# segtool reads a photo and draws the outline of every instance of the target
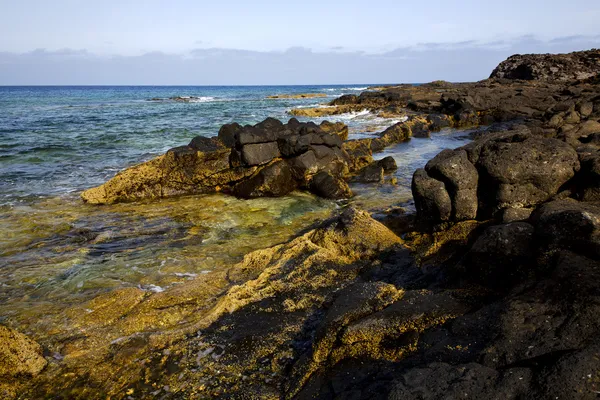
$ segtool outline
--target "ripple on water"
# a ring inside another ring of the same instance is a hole
[[[18,319],[22,323],[32,322],[49,312],[80,302],[106,290],[132,286],[154,291],[239,261],[247,252],[285,242],[298,231],[315,222],[327,218],[338,205],[334,202],[323,200],[307,194],[296,193],[291,196],[279,199],[240,200],[221,194],[185,197],[148,202],[130,203],[99,207],[84,205],[75,197],[51,198],[23,205],[3,206],[0,222],[0,230],[8,233],[0,239],[0,282],[4,283],[0,290],[0,316]]]

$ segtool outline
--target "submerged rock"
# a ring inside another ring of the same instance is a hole
[[[29,377],[38,375],[46,366],[47,362],[42,355],[42,349],[40,345],[21,333],[7,327],[0,325],[0,377]]]

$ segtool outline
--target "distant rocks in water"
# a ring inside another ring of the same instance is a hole
[[[525,80],[560,81],[568,82],[584,80],[595,77],[600,73],[600,49],[593,49],[588,51],[583,51],[566,54],[541,54],[513,55],[498,65],[489,78]]]
[[[214,100],[214,98],[209,96],[173,96],[175,97],[163,98],[152,98],[148,101],[172,101],[182,103],[197,103],[208,102]]]
[[[305,93],[301,94],[286,94],[272,95],[265,97],[268,99],[299,99],[320,98],[327,97],[327,94],[321,93]]]
[[[196,137],[188,145],[169,150],[166,154],[142,164],[126,169],[101,186],[84,191],[81,197],[87,202],[95,204],[108,204],[117,202],[191,194],[222,192],[245,198],[268,196],[272,197],[283,196],[296,189],[307,190],[324,197],[333,198],[345,198],[353,195],[345,181],[351,170],[352,163],[349,154],[342,148],[343,138],[347,137],[348,129],[344,124],[323,122],[320,126],[311,122],[305,123],[292,119],[286,124],[271,117],[258,124],[242,126],[236,123],[223,125],[216,138]],[[322,172],[330,176],[319,175],[318,182],[313,183],[313,178]],[[331,186],[325,190],[324,182]]]

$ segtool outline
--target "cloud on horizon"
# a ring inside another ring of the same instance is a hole
[[[600,47],[600,36],[570,36],[544,41],[528,34],[513,40],[482,43],[473,40],[454,43],[421,43],[408,47],[401,47],[378,53],[370,53],[338,47],[318,51],[303,47],[292,47],[282,51],[259,51],[219,48],[198,48],[183,54],[171,54],[160,52],[150,52],[137,56],[102,56],[93,54],[84,49],[62,49],[56,50],[38,49],[25,53],[0,52],[0,85],[257,85],[381,83],[424,82],[439,79],[451,81],[473,81],[487,78],[495,66],[510,55],[520,53],[561,53]]]

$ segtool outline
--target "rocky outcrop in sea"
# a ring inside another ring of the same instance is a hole
[[[100,203],[158,197],[223,187],[240,196],[284,195],[287,189],[304,188],[326,197],[349,179],[377,180],[382,171],[393,168],[389,160],[372,161],[373,152],[416,135],[434,132],[446,122],[454,126],[490,126],[475,133],[473,142],[458,149],[443,151],[414,173],[412,188],[416,211],[373,216],[350,205],[329,219],[308,228],[288,242],[247,254],[240,263],[152,295],[134,287],[107,292],[84,304],[73,305],[63,314],[70,323],[55,329],[42,348],[15,331],[2,331],[12,347],[28,349],[22,353],[9,352],[12,368],[0,364],[10,382],[0,387],[8,396],[26,398],[93,398],[424,399],[468,398],[529,399],[597,399],[600,388],[600,85],[593,81],[515,81],[502,78],[467,84],[439,82],[417,87],[397,86],[336,100],[340,103],[370,107],[374,110],[406,109],[411,118],[389,128],[374,139],[345,141],[335,134],[338,128],[269,120],[255,126],[224,125],[216,139],[199,138],[154,160],[123,172],[104,185],[83,194],[85,200]],[[312,168],[298,168],[300,159],[315,157]]]

